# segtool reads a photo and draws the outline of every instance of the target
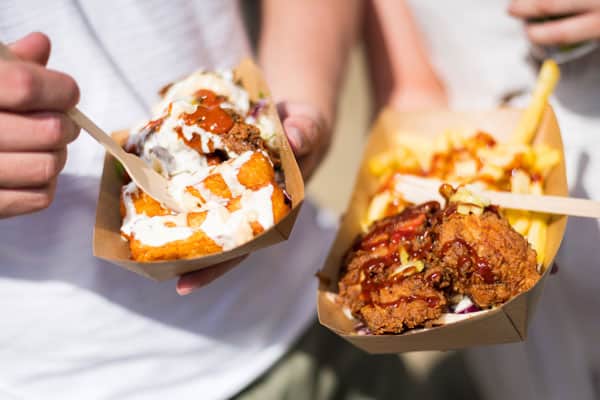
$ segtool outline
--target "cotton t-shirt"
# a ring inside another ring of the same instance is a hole
[[[557,259],[560,272],[549,277],[529,330],[527,342],[523,343],[484,347],[467,351],[469,368],[486,399],[572,399],[590,400],[600,398],[600,321],[598,317],[600,281],[600,220],[570,218],[566,235]],[[505,94],[522,90],[530,92],[534,86],[536,71],[527,60],[529,46],[521,22],[507,15],[508,1],[455,0],[450,2],[431,0],[410,0],[411,8],[425,38],[433,63],[448,87],[453,109],[482,109],[495,107]],[[552,101],[563,136],[570,192],[572,196],[600,200],[598,177],[600,173],[600,49],[584,58],[561,66],[561,79]]]
[[[315,277],[333,234],[316,223],[317,210],[306,203],[288,242],[254,253],[247,261],[210,285],[182,298],[175,293],[175,281],[157,283],[92,257],[92,231],[104,150],[84,132],[69,148],[68,162],[59,179],[55,200],[49,209],[30,215],[0,220],[0,399],[220,399],[234,395],[273,364],[314,317]],[[0,5],[0,39],[7,43],[35,30],[47,33],[54,44],[49,66],[73,75],[82,89],[80,108],[107,131],[127,128],[147,117],[152,104],[158,100],[157,89],[199,68],[230,67],[250,51],[236,0],[206,0],[136,1],[132,0],[44,1],[5,0]]]

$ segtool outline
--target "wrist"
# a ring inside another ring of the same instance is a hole
[[[448,106],[448,97],[445,90],[438,88],[404,88],[400,90],[392,92],[387,103],[391,106],[396,109],[405,111],[432,108],[442,108]]]

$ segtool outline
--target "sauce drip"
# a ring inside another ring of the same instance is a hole
[[[394,301],[390,302],[380,302],[376,304],[385,307],[395,307],[403,303],[408,303],[416,301],[423,301],[427,303],[428,307],[435,307],[440,303],[440,298],[436,296],[427,296],[412,295],[408,296],[404,296],[400,297]]]
[[[368,304],[376,304],[382,306],[396,306],[402,303],[406,303],[420,300],[426,302],[429,307],[436,307],[441,299],[434,297],[425,297],[416,295],[402,296],[391,302],[377,302],[372,298],[372,294],[398,283],[406,278],[402,273],[394,275],[387,273],[402,264],[398,253],[401,245],[413,259],[421,259],[425,255],[430,252],[433,246],[432,235],[430,228],[432,219],[437,218],[440,208],[440,204],[434,201],[409,208],[398,215],[382,220],[361,240],[354,244],[354,251],[362,250],[371,252],[376,250],[382,251],[383,255],[365,260],[360,267],[359,276],[364,276],[364,280],[360,282],[361,288],[361,299]]]
[[[459,238],[446,242],[443,246],[441,251],[444,256],[452,247],[459,245],[463,249],[462,256],[459,257],[457,261],[457,266],[460,271],[467,272],[473,269],[475,274],[481,278],[484,283],[491,284],[495,282],[496,278],[488,261],[478,256],[476,250],[462,239]]]
[[[196,125],[207,131],[217,134],[227,133],[233,126],[234,122],[231,116],[219,106],[224,100],[223,96],[218,96],[213,92],[205,89],[201,89],[195,93],[195,97],[199,103],[197,109],[192,113],[184,113],[181,117],[187,125]]]

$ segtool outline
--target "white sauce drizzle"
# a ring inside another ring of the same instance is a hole
[[[204,130],[197,126],[187,126],[181,117],[182,113],[194,113],[198,106],[192,103],[192,95],[200,88],[208,89],[227,98],[220,106],[225,109],[229,108],[244,116],[249,110],[249,97],[246,91],[233,82],[233,74],[230,70],[216,73],[198,72],[172,86],[157,109],[156,118],[165,116],[158,130],[147,136],[141,127],[128,142],[137,144],[141,151],[141,159],[169,178],[169,191],[173,197],[188,212],[161,216],[149,217],[145,213],[137,214],[132,197],[140,192],[133,181],[122,188],[125,212],[121,229],[122,233],[136,239],[146,246],[159,247],[174,241],[188,239],[196,230],[201,230],[225,251],[246,242],[254,237],[251,223],[257,222],[266,230],[274,225],[272,198],[274,187],[270,184],[254,191],[241,184],[238,179],[239,169],[254,155],[253,150],[237,154],[225,148],[220,136]],[[204,180],[212,174],[220,174],[230,191],[233,198],[240,197],[240,208],[231,213],[226,207],[229,201],[214,194],[205,187]],[[209,166],[206,157],[189,147],[177,134],[178,127],[186,140],[191,141],[194,135],[200,135],[202,151],[208,153],[217,149],[225,151],[231,159],[216,166]],[[270,140],[275,137],[273,122],[260,114],[256,123],[260,127],[263,138],[271,145]],[[206,218],[198,228],[187,227],[187,214],[191,212],[207,211]],[[186,189],[191,186],[199,191],[204,201],[194,196]],[[170,115],[165,115],[171,103]]]

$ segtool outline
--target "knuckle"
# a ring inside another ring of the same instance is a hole
[[[44,46],[45,48],[50,49],[51,45],[51,43],[50,39],[45,33],[41,32],[33,32],[31,35],[36,37],[40,42],[40,44]]]
[[[51,153],[50,152],[47,156],[43,157],[39,164],[39,171],[38,176],[41,182],[49,182],[53,180],[60,172],[63,166],[63,161],[62,151]]]
[[[36,79],[33,71],[23,66],[19,66],[12,71],[11,75],[11,79],[13,83],[14,93],[13,100],[16,106],[26,106],[35,100],[37,94],[36,91]]]
[[[79,88],[75,80],[69,75],[65,75],[64,85],[64,89],[68,99],[69,107],[75,106],[78,102],[80,97],[80,93]]]
[[[51,205],[54,198],[54,191],[49,187],[41,191],[33,197],[31,207],[32,209],[37,211],[42,210],[47,208]]]
[[[49,146],[56,147],[63,145],[65,141],[66,123],[65,119],[60,115],[52,115],[45,119],[42,129],[42,135],[45,136]]]
[[[539,15],[548,15],[553,14],[554,10],[556,10],[557,5],[557,1],[555,0],[536,0],[535,3],[535,8]]]

